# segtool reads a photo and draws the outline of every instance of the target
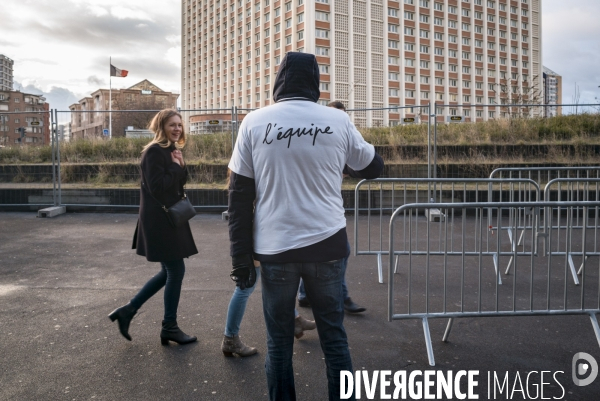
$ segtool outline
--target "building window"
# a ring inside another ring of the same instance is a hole
[[[394,33],[398,33],[398,28],[399,26],[395,24],[390,24],[392,23],[388,24],[388,31]]]
[[[319,72],[323,74],[329,74],[329,65],[324,65],[320,64],[319,67]]]
[[[408,27],[405,26],[404,29],[404,33],[405,35],[414,36],[414,28]]]
[[[316,46],[315,50],[315,54],[321,56],[329,56],[329,48],[327,47]]]
[[[434,5],[434,10],[443,11],[443,3],[437,2],[435,2]]]
[[[399,73],[393,72],[388,72],[388,78],[389,80],[398,81],[399,79]]]
[[[414,67],[414,61],[415,61],[414,59],[406,58],[404,59],[405,67]]]
[[[297,15],[297,18],[298,24],[303,22],[304,20],[304,13],[301,13]]]
[[[389,96],[396,97],[400,96],[399,95],[399,90],[394,88],[390,88],[389,91]]]
[[[320,11],[316,11],[315,17],[316,15],[316,20],[323,21],[329,21],[329,13],[324,12]]]
[[[320,87],[318,88],[322,91],[329,91],[329,83],[327,82],[320,82]]]
[[[315,32],[315,37],[322,39],[329,39],[329,31],[325,29],[316,29]]]
[[[398,57],[392,56],[388,56],[388,64],[397,65],[398,65]]]
[[[398,17],[398,9],[394,8],[388,8],[388,16],[397,17]]]
[[[404,19],[409,20],[414,20],[414,13],[406,11],[404,13]]]
[[[388,40],[388,46],[389,48],[398,49],[399,47],[399,42],[395,40],[390,40],[392,39]]]
[[[414,90],[405,90],[405,97],[408,98],[414,98]]]
[[[404,46],[404,50],[407,51],[412,51],[410,52],[414,51],[414,44],[412,43],[405,43]]]
[[[410,74],[406,74],[405,77],[405,82],[414,82],[414,75]]]
[[[299,41],[303,40],[304,36],[304,32],[302,31],[300,31],[297,33],[298,37],[298,41]]]
[[[420,97],[423,99],[429,99],[429,92],[427,91],[421,91],[420,93]]]

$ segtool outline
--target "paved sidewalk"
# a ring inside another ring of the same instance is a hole
[[[230,265],[227,223],[217,214],[200,214],[192,220],[192,229],[200,253],[186,261],[187,269],[179,311],[179,324],[186,332],[198,336],[199,342],[186,346],[160,346],[159,336],[162,313],[162,291],[144,305],[132,323],[130,331],[134,341],[128,342],[118,334],[117,325],[106,318],[109,312],[128,301],[134,294],[158,269],[158,264],[148,262],[130,249],[137,214],[68,214],[50,219],[35,218],[35,213],[0,213],[0,400],[266,400],[264,365],[266,345],[260,285],[250,299],[240,335],[247,344],[258,347],[260,354],[247,358],[225,358],[220,351],[226,310],[234,286],[228,276]],[[544,378],[544,397],[560,397],[570,400],[597,400],[600,394],[600,377],[588,387],[575,387],[571,378],[571,364],[574,353],[587,352],[600,361],[600,349],[587,316],[538,316],[511,318],[477,318],[456,320],[448,343],[440,342],[446,321],[433,319],[430,324],[436,360],[435,369],[442,371],[479,370],[479,399],[487,399],[487,372],[509,373],[509,385],[512,389],[518,371],[525,389],[527,373],[533,371],[563,371],[556,382],[548,373]],[[377,283],[376,257],[350,257],[347,279],[352,299],[368,308],[364,314],[347,316],[345,321],[355,369],[408,371],[432,369],[428,364],[422,327],[419,321],[387,322],[387,284]],[[294,364],[298,400],[325,400],[327,391],[324,361],[315,330],[296,341]],[[530,398],[517,391],[511,399],[533,399],[541,378],[534,373],[529,382]],[[348,233],[353,236],[353,219],[348,219]],[[312,318],[311,309],[300,308],[302,314]]]

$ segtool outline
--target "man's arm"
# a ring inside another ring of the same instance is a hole
[[[246,254],[252,255],[253,251],[253,222],[255,193],[255,180],[235,173],[232,171],[230,175],[228,207],[229,219],[230,253],[232,257],[237,255]]]
[[[343,174],[346,174],[354,178],[370,179],[374,179],[379,177],[383,171],[384,166],[384,162],[380,155],[379,156],[376,152],[373,159],[369,165],[365,168],[361,170],[356,171],[352,169],[346,164],[343,170]]]
[[[232,257],[232,270],[230,276],[242,290],[254,286],[256,277],[252,254],[253,254],[253,222],[255,193],[255,180],[235,173],[232,171],[230,175],[228,208],[229,218],[230,254]]]

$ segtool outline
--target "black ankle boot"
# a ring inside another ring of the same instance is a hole
[[[127,340],[131,341],[132,339],[128,332],[131,321],[138,309],[129,303],[118,308],[109,314],[109,318],[113,321],[118,320],[119,331]]]
[[[170,340],[179,344],[186,344],[194,342],[197,340],[197,336],[189,336],[182,331],[178,326],[176,321],[162,321],[162,328],[160,336],[162,345],[167,345]]]

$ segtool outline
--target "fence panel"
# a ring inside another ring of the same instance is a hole
[[[388,320],[422,319],[430,366],[435,364],[428,322],[429,318],[449,318],[443,341],[448,339],[454,318],[467,317],[552,315],[588,315],[600,345],[600,332],[595,314],[600,312],[600,257],[591,250],[596,248],[592,233],[598,229],[592,221],[600,202],[515,202],[431,203],[409,204],[399,207],[390,218],[389,229]],[[566,211],[567,219],[565,226],[568,234],[558,240],[552,239],[546,253],[535,254],[536,231],[532,229],[523,242],[523,249],[518,249],[508,240],[499,235],[489,235],[483,222],[488,216],[499,229],[511,227],[515,231],[519,222],[509,216],[517,210],[546,208],[554,211],[559,207]],[[570,249],[573,242],[581,244],[582,266],[580,287],[574,287],[569,278],[569,263],[563,249]],[[492,268],[485,256],[495,256],[500,260],[513,259],[512,279],[499,284],[500,270]],[[445,219],[439,226],[419,215],[419,209],[440,209],[446,215],[459,214],[457,219]],[[573,216],[577,210],[581,210],[582,230],[575,230]],[[394,256],[401,259],[397,272],[392,268]]]
[[[528,202],[540,200],[540,188],[533,180],[525,179],[500,180],[494,179],[444,179],[389,178],[385,179],[365,180],[358,183],[355,190],[354,227],[354,255],[377,255],[378,279],[383,284],[383,268],[382,256],[388,254],[383,236],[386,222],[383,216],[391,214],[397,207],[408,203],[439,202],[447,203],[493,201],[518,202]],[[490,236],[497,230],[506,230],[515,244],[520,231],[521,238],[527,230],[532,230],[536,217],[525,210],[518,210],[509,217],[515,221],[515,231],[507,227],[495,227],[490,220],[484,223]],[[447,218],[454,219],[454,212],[450,215],[445,215],[435,208],[423,210],[431,221],[442,221]],[[360,216],[366,214],[366,232],[358,230]]]
[[[599,208],[591,209],[593,216],[593,226],[587,226],[587,221],[583,216],[583,208],[574,208],[571,213],[559,206],[554,209],[545,208],[544,213],[544,231],[538,235],[544,238],[544,249],[551,247],[551,239],[558,241],[575,231],[580,230],[585,234],[589,232],[593,239],[593,248],[584,256],[577,242],[569,240],[569,247],[563,251],[555,254],[567,257],[574,284],[579,285],[578,275],[582,273],[583,259],[578,270],[575,266],[575,260],[600,255],[600,231]],[[544,190],[544,199],[553,200],[560,202],[587,201],[600,201],[600,178],[555,178],[547,183]],[[567,224],[570,218],[571,224]]]
[[[57,189],[56,184],[57,167],[55,161],[57,157],[57,144],[55,128],[55,116],[51,110],[40,111],[0,112],[0,125],[8,128],[9,120],[13,120],[20,125],[17,139],[16,146],[8,146],[2,150],[4,162],[0,162],[0,205],[9,207],[27,205],[33,210],[48,206],[54,205],[58,202],[60,193]],[[35,146],[48,144],[52,145],[42,157],[55,162],[47,165],[39,165],[38,155],[34,152]],[[28,162],[24,164],[13,164],[10,159],[19,157],[17,153],[28,158]],[[0,136],[3,142],[10,136]]]

